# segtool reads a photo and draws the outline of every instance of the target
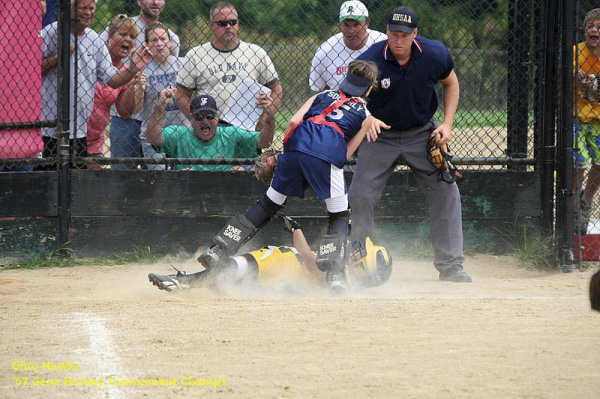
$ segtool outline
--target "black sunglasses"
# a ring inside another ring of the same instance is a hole
[[[211,120],[212,120],[217,116],[213,113],[211,112],[205,115],[198,113],[193,115],[194,118],[198,121],[203,121],[204,119]]]
[[[230,19],[232,20],[214,21],[218,26],[223,27],[227,27],[228,25],[233,26],[234,26],[237,24],[238,20],[236,19]]]

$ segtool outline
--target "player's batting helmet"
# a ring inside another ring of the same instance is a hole
[[[354,275],[357,283],[364,287],[373,287],[381,285],[388,281],[391,275],[393,265],[391,256],[385,247],[374,245],[369,236],[366,239],[366,255],[363,257],[351,263],[352,268],[351,275]]]

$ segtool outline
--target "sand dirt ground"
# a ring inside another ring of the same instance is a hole
[[[467,259],[465,266],[475,281],[471,284],[440,282],[430,262],[400,260],[396,255],[394,273],[387,285],[342,298],[332,298],[322,291],[300,297],[256,290],[224,294],[203,290],[173,295],[157,289],[146,280],[148,272],[170,273],[169,260],[152,265],[95,266],[33,270],[0,271],[0,398],[177,398],[182,397],[295,398],[598,398],[600,390],[600,314],[590,310],[587,294],[589,279],[596,267],[568,274],[535,272],[519,268],[513,258],[479,255]],[[181,266],[191,272],[199,268],[192,258]]]

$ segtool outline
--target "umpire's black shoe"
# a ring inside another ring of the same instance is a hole
[[[463,270],[462,266],[456,265],[445,270],[439,274],[439,281],[463,282],[472,282],[471,277]]]

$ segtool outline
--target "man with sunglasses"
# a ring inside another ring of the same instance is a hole
[[[190,103],[189,109],[192,128],[181,126],[169,126],[163,129],[162,125],[165,112],[168,104],[173,101],[175,89],[170,87],[161,91],[156,108],[149,120],[146,135],[146,140],[153,145],[160,148],[161,152],[172,158],[210,159],[245,158],[253,158],[258,155],[258,151],[267,148],[271,145],[275,130],[274,116],[276,109],[273,100],[264,93],[260,95],[257,101],[257,106],[264,109],[263,115],[265,122],[261,131],[250,132],[235,126],[217,126],[219,121],[217,103],[212,96],[203,94],[193,98]],[[242,167],[227,165],[175,165],[175,170],[224,171],[238,169]]]
[[[225,115],[231,104],[232,99],[243,80],[248,79],[271,89],[270,95],[277,110],[281,104],[282,88],[279,82],[278,75],[271,60],[264,49],[256,45],[239,40],[238,33],[240,24],[237,11],[231,3],[221,2],[212,7],[210,13],[210,26],[213,32],[213,39],[209,42],[191,49],[187,54],[183,66],[178,75],[176,96],[179,106],[187,117],[190,112],[190,102],[193,95],[207,94],[215,98],[219,110]],[[260,130],[265,121],[262,117],[256,125],[256,130]]]
[[[380,41],[387,40],[387,35],[383,33],[369,29],[369,14],[365,5],[359,1],[346,1],[341,5],[339,17],[341,32],[331,37],[319,47],[313,59],[309,80],[310,87],[314,91],[331,90],[337,90],[340,84],[346,75],[349,63],[363,53],[373,44]]]

